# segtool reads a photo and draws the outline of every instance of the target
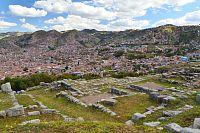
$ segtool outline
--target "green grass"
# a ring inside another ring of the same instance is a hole
[[[10,129],[9,132],[14,133],[31,133],[35,132],[40,133],[80,133],[143,133],[145,132],[158,133],[158,131],[152,128],[134,127],[127,126],[123,124],[116,123],[102,122],[70,122],[66,123],[62,122],[54,122],[50,123],[44,123],[37,125],[30,125],[18,127],[19,128]]]
[[[42,103],[50,108],[53,108],[58,110],[62,113],[71,117],[75,117],[75,118],[79,117],[83,117],[85,120],[98,121],[108,121],[113,122],[120,121],[115,117],[111,117],[109,114],[105,113],[102,112],[92,108],[86,108],[84,107],[70,102],[64,98],[56,98],[55,96],[56,92],[44,92],[44,90],[42,89],[38,90],[28,92],[30,93],[38,100],[42,102],[44,102]]]
[[[194,106],[194,108],[185,112],[182,113],[172,118],[171,118],[165,122],[162,122],[161,126],[164,126],[170,123],[172,123],[174,122],[181,125],[182,126],[188,126],[192,124],[195,117],[199,117],[200,115],[200,104],[198,104],[194,101],[195,97],[194,95],[192,96],[191,96],[186,100],[178,100],[171,103],[165,108],[161,110],[155,112],[150,115],[149,115],[145,118],[137,123],[137,125],[141,125],[144,121],[145,122],[157,121],[157,119],[163,116],[163,111],[166,110],[176,110],[185,106],[186,105],[190,105]]]
[[[27,116],[14,117],[0,118],[0,132],[1,132],[9,128],[16,127],[21,123],[25,121],[36,119],[40,119],[43,122],[58,121],[64,120],[60,117],[62,116],[52,114],[46,115],[42,114],[44,115],[36,116],[31,116],[27,117]]]
[[[17,98],[19,104],[25,106],[23,107],[27,107],[29,105],[36,105],[36,104],[29,96],[25,95],[16,95],[16,99]]]
[[[0,106],[0,111],[3,110],[10,108],[13,106],[11,99],[11,98],[8,94],[2,93],[0,93],[0,101],[1,99]]]
[[[144,113],[146,108],[152,106],[157,106],[158,104],[150,99],[149,100],[149,96],[145,94],[138,94],[128,97],[118,98],[115,100],[119,101],[113,106],[109,106],[110,109],[115,112],[122,117],[119,118],[122,119],[124,121],[126,121],[130,119],[133,114],[137,112],[142,113]]]

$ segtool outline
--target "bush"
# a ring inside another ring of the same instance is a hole
[[[39,74],[34,74],[29,76],[17,77],[13,78],[7,77],[2,81],[1,80],[1,84],[5,83],[10,82],[13,90],[16,91],[25,90],[26,88],[36,86],[40,84],[40,82],[44,82],[48,83],[52,82],[57,78],[53,75],[50,75],[43,73]]]
[[[118,50],[120,51],[116,51],[114,54],[115,57],[121,57],[124,53],[124,51],[122,50]]]
[[[70,79],[74,80],[82,78],[85,78],[87,80],[99,78],[99,75],[91,74],[87,74],[82,76],[78,76],[73,74],[64,74],[56,76],[57,75],[50,75],[45,73],[41,73],[39,74],[35,74],[27,76],[17,77],[14,78],[6,77],[4,80],[0,81],[0,85],[5,83],[10,82],[13,90],[16,91],[25,90],[27,88],[37,86],[41,83],[40,82],[50,83],[54,81],[65,79]]]

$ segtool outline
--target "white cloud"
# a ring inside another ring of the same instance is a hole
[[[195,0],[136,0],[138,1],[134,0],[93,0],[94,4],[97,5],[104,6],[105,8],[109,8],[114,10],[112,11],[116,13],[118,17],[123,18],[130,18],[142,16],[146,15],[148,9],[163,8],[164,5],[169,5],[175,8],[175,9],[179,9],[177,7],[183,6],[190,3],[197,1]]]
[[[26,19],[24,18],[20,19],[19,19],[21,23],[25,23],[26,21]]]
[[[15,23],[8,22],[1,20],[0,21],[0,29],[8,28],[17,26],[17,24]]]
[[[158,26],[168,24],[172,24],[181,26],[184,25],[196,25],[200,24],[200,10],[196,11],[195,11],[188,13],[187,13],[182,17],[174,19],[170,18],[161,20],[152,25],[153,26]]]
[[[68,12],[69,7],[70,7],[72,2],[70,1],[72,0],[38,0],[40,1],[36,1],[34,4],[35,7],[44,9],[45,10],[50,12],[61,13]]]
[[[46,16],[47,14],[47,12],[46,11],[33,8],[30,8],[24,7],[20,5],[9,5],[9,8],[12,13],[17,16],[32,17],[39,17]]]
[[[35,31],[39,30],[36,26],[28,23],[25,23],[21,25],[21,27],[27,29],[29,31]]]
[[[100,24],[100,22],[101,21],[92,19],[84,18],[83,18],[79,16],[74,15],[70,15],[66,18],[62,17],[59,17],[45,21],[45,23],[54,24],[56,24],[51,28],[59,31],[67,30],[78,29],[76,30],[91,29],[104,30],[106,28],[105,25]]]
[[[104,30],[117,31],[131,29],[139,29],[144,28],[149,25],[149,22],[146,20],[137,20],[125,19],[121,19],[109,22],[108,24],[102,24],[100,20],[91,19],[85,18],[81,18],[83,17],[72,15],[70,15],[66,18],[62,17],[62,16],[45,21],[45,23],[52,24],[56,24],[51,28],[54,29],[59,30],[59,31],[77,29],[77,30],[90,29],[96,29],[101,31]]]
[[[82,17],[88,18],[101,19],[111,20],[115,18],[116,17],[116,13],[111,11],[109,11],[102,7],[96,7],[89,5],[83,4],[85,3],[78,2],[74,2],[71,7],[70,12],[70,13],[74,15],[78,15]]]
[[[141,29],[147,27],[149,25],[149,21],[145,20],[139,20],[123,19],[118,19],[118,20],[110,22],[107,26],[107,28],[108,30],[117,31],[125,30],[130,29]]]

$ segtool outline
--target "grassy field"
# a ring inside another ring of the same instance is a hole
[[[0,111],[3,110],[7,109],[13,106],[11,99],[11,98],[8,94],[2,93],[0,93]]]
[[[117,104],[113,106],[108,106],[111,110],[117,113],[123,121],[127,121],[127,120],[131,119],[131,117],[134,113],[138,112],[140,113],[144,113],[147,107],[154,106],[158,106],[158,104],[150,99],[148,95],[146,94],[138,94],[128,97],[119,98],[115,99],[119,102],[115,103]]]
[[[19,104],[25,106],[23,107],[27,107],[29,105],[36,105],[36,104],[29,96],[25,95],[16,95],[16,99],[17,98]]]
[[[49,108],[53,108],[58,110],[62,113],[68,116],[73,117],[82,117],[86,120],[97,121],[107,121],[114,122],[119,121],[117,118],[113,117],[108,114],[102,112],[91,108],[86,108],[84,107],[70,102],[64,98],[56,98],[55,96],[56,92],[44,92],[44,90],[42,89],[38,90],[28,92],[30,93],[34,96],[45,105],[49,107]]]
[[[155,133],[159,133],[159,131],[152,128],[137,127],[133,127],[127,126],[123,124],[118,123],[100,122],[71,122],[67,123],[61,122],[53,122],[51,123],[45,123],[38,125],[31,125],[27,126],[19,127],[16,129],[9,130],[10,133],[56,133],[54,132],[59,133],[141,133],[148,132]]]
[[[180,114],[161,123],[159,126],[164,126],[170,123],[174,122],[182,126],[189,126],[193,123],[194,119],[200,117],[200,104],[195,103],[195,98],[196,94],[194,94],[187,99],[186,100],[182,100],[177,97],[176,101],[169,104],[166,108],[156,111],[150,115],[136,123],[134,126],[127,126],[123,123],[128,120],[130,120],[132,115],[137,112],[141,113],[145,112],[147,107],[154,106],[159,106],[160,104],[156,102],[151,100],[147,94],[140,93],[133,91],[130,92],[136,92],[134,95],[127,97],[116,98],[117,102],[114,106],[105,105],[114,112],[116,112],[118,116],[111,116],[108,114],[89,107],[86,108],[84,107],[70,102],[64,98],[56,98],[56,94],[60,91],[47,91],[43,88],[40,89],[26,92],[29,94],[32,94],[36,99],[40,101],[45,105],[52,109],[56,109],[67,116],[76,118],[79,117],[83,117],[85,121],[83,122],[64,122],[63,118],[59,115],[54,114],[50,115],[30,116],[25,116],[9,118],[0,118],[0,124],[0,132],[27,133],[52,133],[56,132],[61,133],[112,133],[140,133],[147,132],[151,133],[158,132],[165,132],[165,130],[161,131],[156,130],[149,127],[143,126],[143,122],[148,122],[155,121],[162,116],[164,110],[175,110],[186,105],[191,105],[195,107],[190,110]],[[126,80],[121,80],[119,84],[117,81],[119,80],[114,80],[114,82],[108,81],[109,83],[102,84],[98,84],[99,79],[85,82],[80,80],[81,81],[70,81],[74,86],[78,88],[82,85],[88,84],[82,88],[82,90],[87,89],[87,87],[91,89],[96,87],[100,87],[102,92],[106,92],[110,90],[112,85],[113,86],[120,89],[124,89],[129,84],[135,84],[139,85],[143,84],[147,82],[154,82],[164,87],[168,88],[174,86],[174,85],[167,83],[160,82],[159,80],[146,78],[145,80],[137,82],[132,82],[126,83]],[[6,94],[0,92],[0,100],[4,101],[0,103],[0,109],[4,109],[12,107],[11,98]],[[29,105],[33,105],[37,104],[28,96],[24,95],[17,95],[16,97],[19,103],[20,104],[26,107]],[[42,123],[37,125],[33,125],[19,126],[20,123],[31,119],[40,119]],[[166,91],[162,94],[172,95],[172,91]],[[26,109],[25,112],[26,113],[34,110]],[[178,85],[179,89],[186,89]],[[39,111],[42,109],[33,109]]]

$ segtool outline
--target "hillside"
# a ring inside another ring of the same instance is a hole
[[[59,32],[54,30],[50,31],[37,31],[31,34],[22,34],[20,37],[19,34],[15,33],[11,36],[8,34],[2,34],[3,37],[1,37],[0,46],[5,46],[14,45],[22,48],[27,47],[33,47],[31,46],[37,47],[42,45],[55,47],[62,46],[66,46],[71,44],[76,45],[80,45],[88,47],[99,45],[115,44],[140,45],[150,44],[159,45],[166,45],[170,44],[174,45],[185,44],[195,44],[199,43],[200,39],[200,26],[179,26],[169,25],[165,25],[159,27],[141,30],[130,30],[118,32],[101,31],[91,30],[87,30],[79,31],[75,30],[63,32]]]

